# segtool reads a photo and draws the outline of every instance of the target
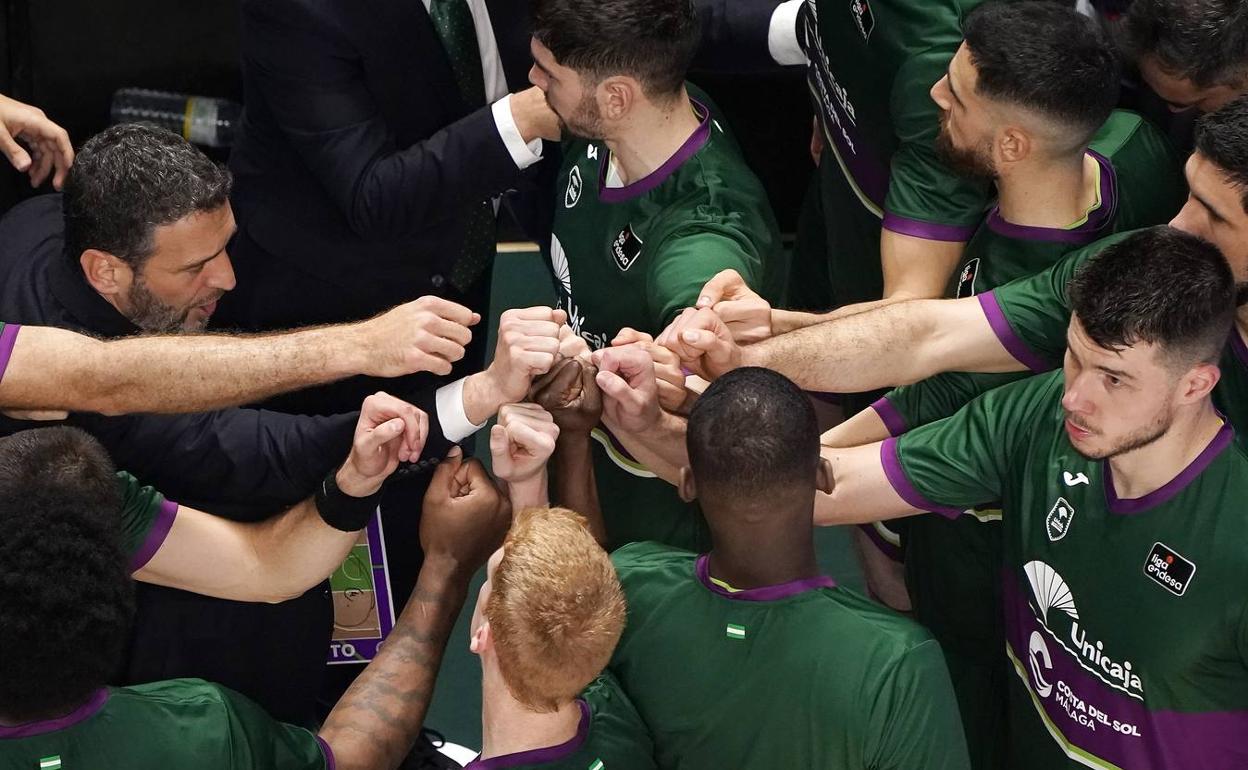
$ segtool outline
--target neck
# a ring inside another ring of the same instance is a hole
[[[1192,408],[1188,414],[1177,415],[1169,430],[1159,439],[1143,447],[1109,459],[1109,464],[1112,470],[1114,490],[1119,499],[1134,499],[1150,494],[1176,478],[1209,444],[1221,428],[1223,422],[1210,401],[1206,398],[1202,403]]]
[[[740,524],[729,530],[712,526],[712,549],[709,555],[709,570],[711,575],[737,589],[750,589],[776,585],[817,577],[820,573],[815,556],[813,529],[808,523],[814,519],[809,509],[803,519],[808,526],[776,527],[776,522],[787,522],[794,518],[791,514],[771,515],[747,518],[736,514],[728,515]]]
[[[1028,162],[1001,174],[997,180],[1000,213],[1003,218],[1012,224],[1036,227],[1063,228],[1082,218],[1087,211],[1097,200],[1099,178],[1096,159],[1084,151],[1076,155],[1056,160]]]
[[[633,113],[605,143],[612,153],[623,182],[629,184],[648,176],[670,159],[699,126],[700,122],[693,110],[687,92],[682,88],[679,96],[666,106],[660,107],[649,101],[637,102]]]
[[[513,697],[494,666],[486,666],[483,662],[482,703],[483,759],[557,746],[571,740],[577,733],[581,717],[580,705],[574,700],[564,704],[555,712],[545,713],[534,712]]]

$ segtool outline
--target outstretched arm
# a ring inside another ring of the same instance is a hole
[[[462,358],[478,315],[460,305],[435,297],[423,297],[363,322],[263,335],[188,335],[137,337],[104,342],[63,329],[6,325],[0,335],[0,406],[10,409],[91,411],[112,414],[140,411],[162,413],[203,411],[260,400],[278,393],[320,384],[358,374],[390,378],[420,371],[448,374],[452,363]]]
[[[408,753],[427,712],[445,648],[457,615],[463,606],[471,577],[501,542],[510,522],[507,504],[477,460],[463,461],[458,449],[435,470],[424,504],[421,525],[421,543],[426,555],[414,591],[396,625],[378,655],[340,699],[319,733],[332,749],[338,770],[393,770]]]
[[[178,508],[168,533],[154,555],[133,575],[139,580],[226,599],[277,602],[296,597],[328,576],[345,558],[364,527],[327,522],[315,498],[309,498],[282,514],[261,522],[243,523],[224,519],[192,509]],[[413,406],[380,392],[364,401],[349,457],[333,477],[339,491],[322,496],[339,495],[359,500],[364,508],[401,461],[418,459],[427,431],[427,416]]]
[[[895,490],[881,457],[881,442],[847,448],[823,447],[820,454],[831,466],[832,488],[829,492],[819,491],[816,496],[814,523],[819,526],[863,523],[885,520],[922,513],[924,509],[911,506]]]

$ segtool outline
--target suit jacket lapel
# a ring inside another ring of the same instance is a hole
[[[509,88],[513,91],[521,90],[529,85],[527,76],[532,64],[530,49],[531,24],[528,9],[528,3],[523,0],[486,0],[495,37]]]

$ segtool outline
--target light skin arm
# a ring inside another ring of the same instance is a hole
[[[320,730],[320,736],[332,747],[339,770],[394,770],[409,752],[425,718],[448,639],[463,606],[471,577],[502,541],[510,522],[509,507],[478,461],[464,461],[457,447],[434,472],[423,506],[420,539],[426,555],[413,593],[380,652],[339,700]]]
[[[534,379],[552,368],[571,342],[571,336],[565,332],[566,312],[548,307],[538,306],[505,311],[501,316],[494,358],[486,370],[466,378],[463,390],[463,407],[467,419],[474,424],[483,423],[496,414],[503,405],[524,400]]]
[[[462,358],[479,316],[461,305],[434,297],[423,297],[363,322],[263,335],[189,335],[136,337],[104,342],[66,330],[44,327],[21,327],[0,385],[0,406],[10,409],[92,411],[112,415],[137,411],[161,413],[206,411],[264,399],[268,396],[360,374],[389,378],[421,371],[449,374],[452,363]]]
[[[547,463],[555,449],[561,431],[552,415],[540,406],[532,403],[508,404],[500,410],[498,423],[491,428],[490,443],[493,471],[497,479],[504,482],[513,512],[534,507],[545,507],[549,505]]]
[[[74,158],[74,152],[67,132],[49,119],[40,109],[0,95],[0,151],[17,171],[28,174],[32,187],[38,188],[51,174],[55,190],[60,190]]]
[[[868,523],[918,514],[924,512],[908,504],[899,496],[887,479],[880,457],[880,442],[853,447],[843,448],[826,447],[821,448],[821,456],[831,464],[833,488],[830,493],[816,492],[814,523],[819,526]]]
[[[596,352],[594,358],[600,369],[596,380],[604,395],[603,421],[633,455],[655,474],[674,485],[679,485],[680,468],[688,464],[685,439],[686,421],[661,409],[654,361],[645,349],[635,346],[625,346]]]
[[[344,532],[325,523],[311,497],[282,514],[261,522],[248,523],[236,522],[184,507],[179,508],[174,523],[158,551],[133,577],[141,581],[231,600],[279,602],[298,596],[324,579],[342,562],[358,538],[359,532]],[[351,497],[366,497],[376,492],[401,461],[418,459],[428,431],[427,415],[399,399],[380,393],[365,399],[349,456],[335,476],[340,490]]]
[[[860,445],[881,442],[890,436],[889,430],[875,409],[869,408],[860,411],[853,416],[822,434],[821,441],[822,446],[843,448],[860,446]]]
[[[883,297],[889,301],[938,298],[943,295],[950,279],[957,267],[966,246],[965,242],[944,241],[921,238],[884,229],[881,235],[881,262],[884,280]]]
[[[724,323],[708,308],[686,310],[658,339],[676,354],[685,366],[709,379],[740,366],[759,366],[779,371],[804,389],[831,392],[863,392],[877,388],[912,383],[944,371],[1006,372],[1025,369],[1000,343],[976,297],[954,300],[919,300],[902,302],[791,332],[743,347],[736,344]]]

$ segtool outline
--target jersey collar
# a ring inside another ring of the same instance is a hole
[[[691,98],[691,102],[697,114],[702,116],[700,124],[679,149],[657,169],[641,179],[622,187],[606,187],[607,170],[610,162],[610,153],[604,153],[600,161],[598,185],[599,199],[605,203],[619,203],[644,195],[662,184],[682,165],[702,148],[710,138],[711,122],[710,111],[706,106]]]
[[[67,715],[54,719],[28,723],[9,727],[0,726],[0,739],[11,739],[24,738],[47,734],[67,729],[88,719],[100,711],[109,697],[109,691],[105,688],[100,688],[82,705]]]
[[[1113,483],[1111,466],[1107,460],[1102,460],[1103,472],[1102,476],[1104,491],[1110,512],[1118,514],[1137,514],[1169,501],[1176,496],[1201,474],[1232,441],[1234,432],[1228,421],[1224,417],[1222,427],[1202,452],[1182,471],[1174,478],[1158,489],[1139,498],[1123,499],[1118,498]]]
[[[999,235],[1018,240],[1056,242],[1083,245],[1090,243],[1103,235],[1102,230],[1111,223],[1118,205],[1118,195],[1116,173],[1110,160],[1096,151],[1089,149],[1085,152],[1096,161],[1100,170],[1099,200],[1085,215],[1081,221],[1067,228],[1055,228],[1019,225],[1007,221],[1000,214],[999,205],[994,205],[986,217],[986,225]]]
[[[812,590],[823,588],[835,588],[837,583],[830,577],[824,575],[775,585],[743,590],[730,590],[717,583],[709,574],[709,559],[707,554],[702,554],[697,558],[695,570],[698,579],[701,584],[713,593],[731,600],[763,602],[783,599]]]
[[[577,703],[580,708],[581,714],[576,734],[566,742],[555,746],[503,755],[486,759],[477,759],[467,765],[464,770],[490,770],[555,762],[569,757],[582,747],[588,738],[591,719],[591,709],[586,701],[578,698]]]

